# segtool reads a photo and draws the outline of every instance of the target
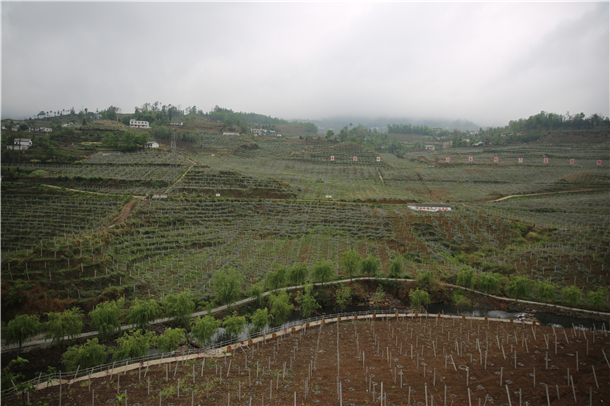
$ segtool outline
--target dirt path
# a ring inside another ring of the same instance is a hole
[[[118,218],[112,222],[112,224],[107,227],[109,229],[122,222],[129,216],[132,210],[135,206],[137,204],[138,200],[142,200],[146,198],[146,196],[131,196],[134,198],[124,206]],[[58,186],[43,184],[44,186],[72,191],[86,193],[101,195],[111,196],[111,194],[98,192],[85,191],[74,189],[66,188]]]
[[[41,184],[41,185],[46,187],[55,188],[72,191],[84,193],[96,194],[101,195],[108,195],[110,194],[98,192],[86,191],[75,189],[67,188],[59,186],[45,184]]]
[[[46,184],[39,184],[46,187],[55,188],[71,191],[93,194],[109,196],[113,196],[113,194],[107,193],[89,191],[67,188],[59,186],[52,185]],[[135,199],[139,199],[142,200],[146,198],[146,196],[131,196]]]
[[[107,227],[109,229],[122,222],[128,217],[132,210],[135,206],[137,204],[138,200],[137,198],[134,198],[124,206],[119,216],[111,225]]]
[[[492,202],[497,202],[516,197],[523,197],[534,196],[543,195],[558,194],[562,193],[579,192],[591,191],[595,189],[579,189],[577,190],[560,191],[554,192],[536,193],[532,194],[512,195],[501,198],[496,200],[492,200]]]

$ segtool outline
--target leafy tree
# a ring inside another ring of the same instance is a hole
[[[379,259],[372,256],[372,254],[369,254],[367,258],[362,260],[361,265],[361,272],[362,274],[371,276],[375,275],[379,272],[380,266],[380,261]]]
[[[188,291],[184,291],[179,294],[170,294],[166,296],[163,301],[166,315],[179,325],[182,326],[188,326],[190,316],[195,310],[196,306],[194,302],[192,294]]]
[[[353,249],[343,254],[341,261],[341,265],[343,266],[346,273],[352,280],[353,277],[358,275],[360,269],[360,265],[362,261],[362,257]]]
[[[146,330],[151,322],[155,320],[159,315],[161,311],[160,307],[154,299],[142,300],[136,298],[132,304],[127,315],[126,322],[131,324],[135,324],[138,329]]]
[[[403,273],[403,263],[402,258],[398,256],[390,263],[390,268],[389,277],[392,278],[398,278],[402,277]]]
[[[330,139],[331,138],[335,135],[334,131],[332,129],[328,129],[326,133],[326,139]]]
[[[258,305],[262,305],[262,301],[264,290],[263,286],[259,283],[252,285],[248,290],[247,295],[248,293],[248,296],[256,298]]]
[[[288,269],[288,279],[292,285],[300,285],[304,283],[307,278],[309,274],[309,270],[306,263],[302,262],[294,265]]]
[[[467,307],[471,307],[473,305],[472,304],[461,291],[455,291],[451,297],[452,301],[458,308],[459,309],[463,309]]]
[[[577,286],[573,285],[572,286],[568,286],[563,288],[561,292],[564,299],[566,301],[572,306],[573,306],[580,302],[582,292]]]
[[[273,317],[270,313],[269,315],[267,308],[257,309],[254,313],[252,317],[251,316],[252,323],[257,331],[263,330],[271,321]]]
[[[180,342],[185,340],[185,330],[180,328],[167,328],[161,336],[157,337],[155,341],[158,347],[160,352],[169,352],[174,350],[178,348]]]
[[[500,285],[500,276],[492,272],[488,272],[490,273],[485,273],[480,276],[477,280],[477,285],[478,289],[486,292],[492,294],[498,293]]]
[[[332,263],[329,261],[320,261],[315,264],[313,268],[312,275],[315,281],[324,283],[330,281],[334,275],[334,271]]]
[[[285,290],[281,290],[276,294],[271,294],[269,297],[269,301],[271,305],[271,313],[275,321],[279,325],[284,323],[289,314],[290,314],[295,306],[290,303],[288,294]]]
[[[34,385],[29,381],[23,381],[24,375],[18,372],[14,372],[12,368],[23,368],[29,361],[26,359],[17,356],[17,358],[10,361],[7,366],[2,369],[1,378],[1,386],[4,392],[9,388],[11,389],[15,389],[16,393],[22,395],[22,401],[24,406],[26,405],[26,393],[34,390]],[[4,400],[4,394],[2,394],[2,400]]]
[[[473,289],[475,285],[475,273],[473,269],[468,267],[464,267],[457,273],[457,285],[465,287],[471,289]]]
[[[429,294],[427,291],[418,289],[414,290],[409,291],[410,302],[411,300],[411,306],[415,308],[419,308],[421,306],[426,306],[430,303],[430,299]]]
[[[77,308],[72,308],[74,309],[67,310],[61,313],[47,313],[48,320],[45,326],[47,332],[45,336],[45,340],[51,338],[54,344],[58,343],[62,344],[66,336],[70,340],[80,335],[84,325],[82,319],[83,315],[81,310]]]
[[[526,277],[522,276],[518,276],[512,275],[506,289],[507,293],[513,296],[516,300],[523,297],[527,296],[528,292],[530,288],[530,280]]]
[[[154,334],[153,332],[144,332],[139,329],[137,330],[132,330],[124,334],[116,340],[118,347],[113,355],[113,359],[116,360],[139,357],[147,354],[153,340]]]
[[[536,286],[536,294],[538,298],[546,303],[549,301],[554,300],[556,295],[556,289],[557,289],[556,285],[551,283],[539,282]]]
[[[301,313],[303,317],[308,318],[310,317],[312,313],[320,307],[312,292],[313,292],[313,284],[307,283],[301,293],[300,291],[296,298],[297,303],[299,303]]]
[[[378,308],[381,306],[385,299],[385,292],[383,287],[380,283],[380,285],[378,285],[375,293],[373,296],[374,303],[376,308]]]
[[[225,331],[229,336],[233,337],[237,336],[244,331],[244,328],[246,324],[246,320],[244,316],[239,316],[235,310],[232,315],[225,318],[223,324]]]
[[[51,126],[52,126],[54,130],[61,130],[61,121],[58,117],[54,117],[51,121]]]
[[[99,334],[102,340],[108,339],[121,329],[121,324],[120,319],[125,310],[123,310],[124,304],[124,299],[122,298],[118,300],[101,303],[96,306],[94,310],[89,313],[91,319],[91,323],[99,330]]]
[[[335,297],[336,307],[338,307],[341,311],[342,312],[345,308],[351,299],[352,295],[352,292],[350,287],[343,285],[342,287],[335,292]]]
[[[62,361],[68,371],[76,370],[80,366],[81,369],[89,368],[104,363],[108,356],[108,350],[106,346],[98,343],[98,337],[91,340],[87,340],[86,344],[70,346],[62,356]]]
[[[417,275],[416,280],[418,287],[429,292],[435,292],[439,287],[439,280],[435,277],[434,272],[429,270],[429,271],[422,272]]]
[[[193,326],[191,330],[191,335],[201,344],[210,344],[212,338],[213,338],[216,331],[221,325],[221,321],[216,319],[215,317],[209,314],[204,317],[199,317],[194,321]]]
[[[606,306],[606,302],[607,290],[602,287],[598,287],[596,291],[590,291],[587,295],[587,302],[595,309],[599,310]]]
[[[133,131],[126,131],[120,134],[109,133],[104,136],[102,140],[102,146],[107,149],[123,151],[133,151],[143,147],[150,139],[149,133],[145,132],[137,133]]]
[[[240,277],[238,276],[233,268],[230,268],[226,271],[221,271],[217,272],[214,278],[214,286],[216,293],[217,300],[222,304],[226,304],[230,307],[233,302],[240,296],[240,286],[242,282]]]
[[[307,133],[313,134],[317,134],[318,130],[318,128],[314,123],[308,122],[304,124],[304,128]]]
[[[41,325],[38,315],[24,315],[17,316],[17,317],[9,322],[7,326],[2,328],[3,337],[6,345],[18,344],[20,353],[23,342],[30,338],[35,336],[40,331]]]
[[[286,282],[286,269],[283,265],[276,264],[274,270],[269,272],[267,276],[267,282],[270,289],[274,290],[285,286]]]

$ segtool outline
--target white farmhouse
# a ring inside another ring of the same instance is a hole
[[[27,139],[17,138],[13,140],[13,145],[11,145],[7,146],[7,149],[12,150],[26,150],[33,145],[31,139]]]
[[[155,141],[151,141],[153,142],[148,142],[145,144],[145,148],[159,148],[159,144]]]
[[[422,211],[434,212],[445,211],[450,211],[452,210],[451,206],[446,205],[432,204],[408,204],[407,207],[413,210]]]
[[[130,119],[130,127],[135,128],[150,128],[149,126],[149,122],[147,121],[136,120],[134,119]]]

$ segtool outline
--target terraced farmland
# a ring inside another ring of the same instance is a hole
[[[57,296],[86,308],[107,297],[156,297],[190,289],[200,301],[214,294],[211,286],[216,271],[233,268],[246,279],[242,290],[263,279],[277,264],[289,267],[304,261],[310,268],[320,261],[329,261],[339,273],[345,272],[340,264],[343,254],[353,248],[361,255],[379,258],[384,273],[394,258],[403,257],[407,274],[414,276],[428,270],[450,282],[462,267],[470,267],[479,273],[493,271],[507,277],[521,274],[535,280],[554,282],[560,287],[576,284],[586,290],[608,285],[610,173],[608,143],[591,146],[534,146],[418,152],[401,159],[389,154],[380,155],[359,145],[293,140],[266,140],[238,137],[202,135],[198,149],[178,151],[147,151],[139,153],[97,153],[81,164],[63,166],[32,163],[2,167],[4,179],[2,198],[2,270]],[[454,210],[442,213],[415,212],[406,207],[406,202],[449,203]],[[124,205],[136,196],[143,198],[133,203],[121,221],[114,223]],[[493,202],[502,196],[553,192],[548,195],[512,198]],[[40,185],[49,185],[105,194],[84,194]],[[542,163],[542,152],[551,158],[548,165]],[[166,191],[168,199],[150,198]],[[358,162],[343,159],[358,153]],[[10,292],[11,282],[5,282],[3,289]]]

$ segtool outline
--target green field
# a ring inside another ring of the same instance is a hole
[[[2,166],[2,284],[3,316],[25,313],[42,313],[49,298],[56,302],[88,308],[105,299],[124,295],[128,301],[136,297],[161,297],[188,289],[201,301],[213,298],[212,281],[217,270],[232,268],[244,277],[243,291],[266,276],[275,266],[330,261],[342,275],[341,256],[353,247],[364,257],[371,255],[380,259],[384,273],[392,260],[400,255],[405,261],[405,272],[412,277],[428,269],[444,280],[453,282],[455,273],[467,265],[479,273],[493,271],[508,277],[519,274],[534,280],[556,283],[558,288],[575,284],[586,292],[610,283],[608,272],[610,235],[610,142],[581,144],[524,144],[502,147],[461,148],[408,153],[403,159],[353,143],[336,143],[317,140],[258,139],[253,137],[201,135],[191,147],[130,153],[103,151],[73,165],[48,165],[32,162]],[[417,212],[406,207],[408,202],[451,204],[453,211],[441,213]],[[136,197],[133,209],[117,222],[123,206]],[[545,193],[493,202],[503,196]],[[152,195],[168,193],[168,199],[153,199]]]

